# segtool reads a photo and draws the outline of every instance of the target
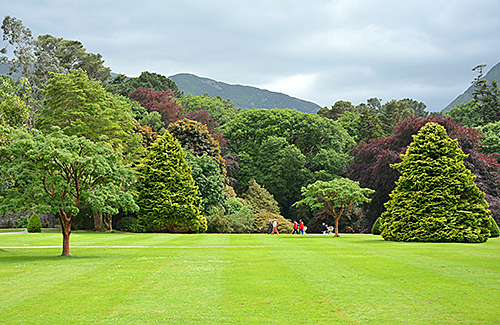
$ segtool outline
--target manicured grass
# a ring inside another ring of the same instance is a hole
[[[22,232],[26,230],[25,228],[0,228],[0,233],[11,232]]]
[[[483,244],[406,243],[384,242],[380,236],[362,235],[343,235],[339,238],[317,235],[298,236],[230,235],[113,234],[73,232],[71,236],[71,257],[60,257],[62,237],[59,232],[44,232],[40,234],[0,234],[0,324],[269,324],[498,324],[500,316],[500,239],[494,238]]]

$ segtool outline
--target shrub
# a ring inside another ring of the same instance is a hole
[[[21,216],[16,220],[17,228],[26,228],[28,225],[30,217],[26,215],[22,216]]]
[[[231,216],[232,222],[231,227],[233,233],[251,233],[253,230],[254,214],[251,208],[247,206],[243,206],[243,207]]]
[[[263,212],[254,215],[254,221],[253,226],[254,232],[267,233],[269,228],[269,220],[277,219],[278,227],[278,231],[281,233],[291,233],[293,228],[293,223],[289,220],[284,218],[283,216],[267,212]]]
[[[375,235],[381,235],[380,226],[380,218],[377,218],[375,222],[372,227],[372,234]]]
[[[116,229],[120,231],[129,232],[135,232],[136,230],[137,222],[137,218],[129,216],[127,216],[122,218],[117,222]]]
[[[490,220],[490,224],[491,223],[489,228],[490,232],[490,238],[499,237],[500,235],[500,229],[498,225],[494,219],[492,217]]]
[[[224,209],[220,208],[213,208],[210,212],[206,217],[207,221],[207,232],[212,233],[229,233],[232,231],[231,226],[232,220],[231,216],[224,213]]]
[[[40,220],[39,216],[35,213],[34,213],[29,220],[27,227],[27,231],[31,233],[37,232],[40,233],[42,228],[41,220]]]

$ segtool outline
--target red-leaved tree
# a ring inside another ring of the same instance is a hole
[[[165,125],[165,129],[171,123],[172,123],[183,118],[182,114],[183,108],[181,105],[176,102],[174,93],[170,90],[164,91],[157,91],[152,89],[138,88],[129,94],[130,99],[137,101],[140,105],[148,110],[148,112],[157,111],[161,116],[161,120]]]
[[[490,155],[486,155],[478,152],[480,144],[480,131],[476,129],[463,127],[451,118],[436,117],[422,118],[416,118],[412,117],[399,123],[394,133],[390,136],[376,140],[372,140],[368,143],[364,142],[351,150],[351,154],[354,158],[352,163],[347,167],[346,174],[351,179],[360,182],[360,186],[374,189],[375,193],[371,195],[372,201],[364,206],[366,210],[364,225],[365,230],[369,229],[385,209],[383,204],[389,200],[389,195],[395,187],[395,183],[401,174],[397,170],[390,167],[390,165],[401,161],[400,155],[405,153],[408,146],[413,140],[412,135],[415,135],[422,126],[429,122],[435,122],[445,127],[449,136],[453,139],[457,139],[461,148],[468,156],[464,162],[465,166],[473,172],[477,177],[475,182],[479,189],[485,193],[485,199],[489,203],[492,214],[497,223],[500,223],[500,164]]]

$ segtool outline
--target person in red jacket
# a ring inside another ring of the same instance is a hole
[[[293,229],[292,231],[292,235],[294,234],[298,234],[298,225],[297,221],[294,221]]]
[[[299,236],[301,233],[304,234],[304,221],[303,223],[302,219],[300,219],[299,226],[299,234],[298,232]]]

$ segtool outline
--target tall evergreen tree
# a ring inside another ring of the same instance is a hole
[[[459,146],[457,140],[453,140],[448,136],[444,127],[436,123],[430,122],[421,128],[406,152],[402,157],[402,162],[390,166],[399,170],[402,174],[390,196],[391,200],[385,204],[387,211],[382,214],[380,221],[383,239],[398,241],[461,242],[485,242],[490,235],[489,229],[491,217],[484,195],[474,183],[476,176],[465,167],[463,159],[467,157]]]
[[[247,192],[244,195],[245,200],[250,203],[252,207],[258,211],[259,213],[264,212],[269,212],[275,214],[280,214],[280,210],[278,204],[271,193],[268,192],[266,188],[259,185],[255,180],[256,179],[251,179],[249,183],[249,187]]]
[[[137,231],[170,232],[204,232],[207,228],[206,218],[200,214],[201,197],[197,196],[198,189],[192,177],[191,170],[186,161],[186,156],[179,143],[169,132],[165,131],[153,144],[150,149],[150,153],[144,158],[138,168],[139,182],[137,203],[140,208],[137,226]]]
[[[380,121],[378,117],[374,112],[374,111],[369,109],[365,107],[362,110],[360,117],[358,121],[358,140],[367,142],[372,139],[377,139],[385,135]]]

